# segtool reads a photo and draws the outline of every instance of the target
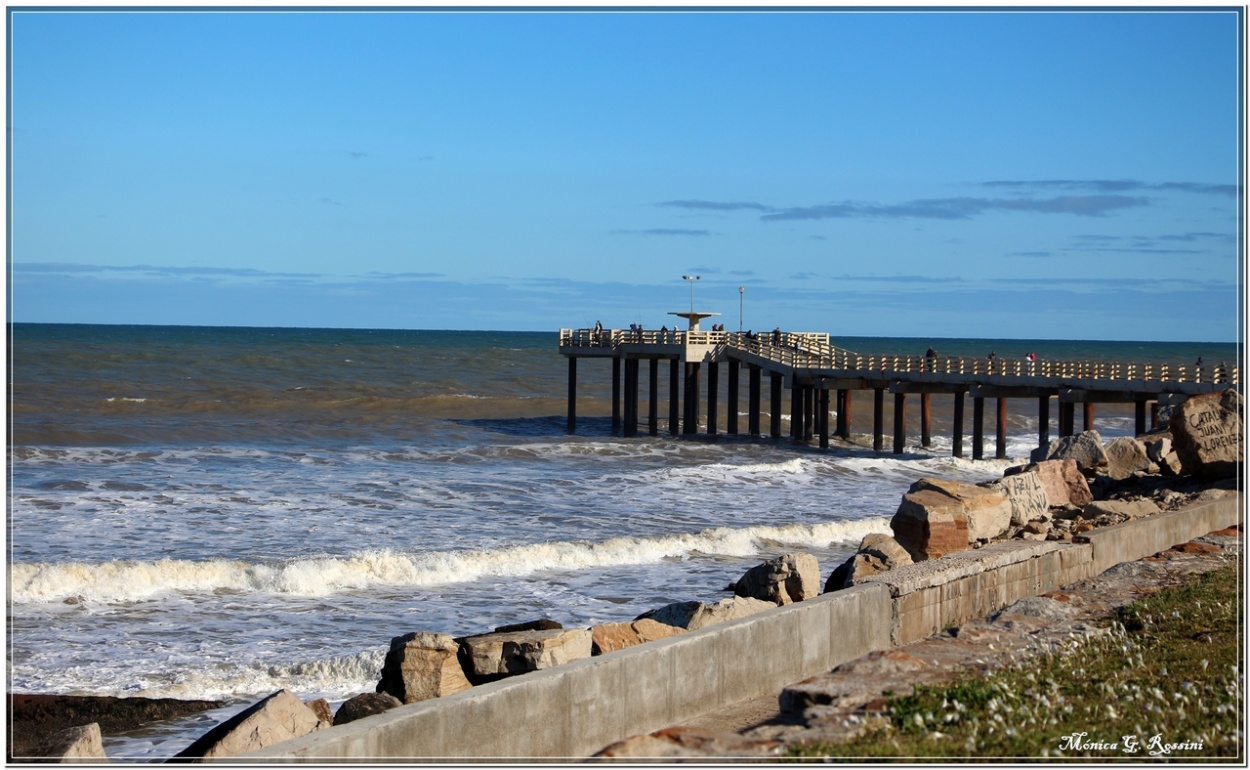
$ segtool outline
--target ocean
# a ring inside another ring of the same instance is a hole
[[[786,552],[813,553],[825,578],[870,532],[883,531],[909,484],[928,475],[980,483],[1023,461],[1038,442],[1036,402],[1009,403],[1009,459],[976,461],[951,457],[950,409],[934,396],[934,441],[922,448],[913,407],[906,452],[892,455],[888,413],[886,453],[872,452],[872,399],[856,394],[850,443],[834,438],[828,451],[783,439],[726,436],[722,396],[720,437],[670,437],[663,405],[661,436],[611,436],[610,363],[580,361],[577,433],[565,435],[567,364],[557,351],[558,333],[14,324],[10,326],[8,488],[9,692],[222,699],[228,708],[106,739],[105,750],[115,760],[160,761],[185,748],[217,720],[280,688],[336,703],[375,688],[390,638],[416,630],[464,636],[539,617],[576,627],[629,619],[673,601],[725,599],[725,586],[752,566]],[[865,354],[920,355],[931,345],[942,355],[1024,357],[1182,364],[1238,360],[1234,344],[833,338],[834,345]],[[1098,405],[1095,428],[1106,438],[1133,433],[1132,408]],[[987,408],[986,457],[993,457],[993,418]],[[964,455],[971,458],[971,420],[965,423]]]

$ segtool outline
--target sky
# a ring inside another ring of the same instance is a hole
[[[1212,7],[1063,8],[721,7],[400,8],[13,8],[9,11],[8,311],[15,322],[555,331],[571,327],[681,324],[672,311],[716,311],[727,329],[819,331],[845,336],[1237,341],[1241,333],[1245,266],[1242,8]]]

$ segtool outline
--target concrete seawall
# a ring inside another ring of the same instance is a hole
[[[477,687],[447,697],[415,703],[236,758],[254,762],[307,762],[544,759],[584,757],[619,739],[677,724],[730,703],[780,691],[783,687],[870,652],[910,642],[991,613],[1015,601],[1096,575],[1121,562],[1133,561],[1210,532],[1241,523],[1242,498],[1232,497],[1091,532],[1074,543],[1008,541],[893,570],[852,588],[670,638]]]

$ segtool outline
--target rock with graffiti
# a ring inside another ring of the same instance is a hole
[[[1238,391],[1231,389],[1190,397],[1173,411],[1169,425],[1175,450],[1181,462],[1184,474],[1211,479],[1232,478],[1237,475],[1243,461],[1243,400]]]

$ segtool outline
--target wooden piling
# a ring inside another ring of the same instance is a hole
[[[770,372],[770,436],[775,439],[780,438],[781,434],[781,422],[783,378],[779,372]]]
[[[965,391],[957,391],[954,395],[953,420],[952,449],[952,456],[962,458],[963,454],[964,408]]]
[[[894,395],[894,432],[893,453],[898,454],[903,453],[905,446],[906,424],[905,426],[906,414],[906,394],[902,392],[896,392]]]
[[[568,360],[567,397],[567,423],[566,432],[571,435],[575,433],[576,429],[576,402],[577,380],[577,358],[570,356]]]
[[[930,393],[925,392],[921,394],[921,445],[926,448],[931,446],[931,412]]]
[[[874,451],[880,452],[883,448],[883,426],[884,394],[883,388],[878,387],[874,389],[874,412],[873,445]]]
[[[649,435],[654,437],[658,435],[658,390],[658,369],[659,359],[652,357],[649,361],[649,404],[648,421]]]
[[[697,421],[699,409],[699,393],[700,363],[687,361],[686,365],[685,378],[685,393],[683,435],[694,435],[697,431]]]
[[[611,429],[612,435],[619,435],[621,427],[621,358],[612,358],[612,408]]]
[[[756,365],[749,365],[748,422],[749,432],[752,437],[760,437],[760,409],[761,387],[761,368]]]
[[[974,460],[982,460],[984,452],[983,421],[984,423],[984,398],[979,396],[974,396],[973,401],[973,438],[972,455]]]
[[[717,434],[718,410],[719,364],[713,361],[708,363],[707,382],[708,403],[707,410],[707,425],[706,434],[711,435]]]
[[[829,445],[829,390],[825,388],[821,388],[819,392],[819,412],[818,416],[819,430],[819,445],[821,449],[828,449]]]
[[[675,358],[670,360],[669,385],[670,394],[669,397],[669,431],[671,436],[677,436],[679,432],[679,361]]]
[[[996,459],[1007,459],[1007,421],[1008,417],[1007,408],[1007,399],[1002,397],[997,397],[996,434]]]
[[[738,418],[739,392],[739,382],[740,364],[736,361],[730,361],[728,365],[727,409],[727,423],[726,432],[731,435],[737,435],[739,422]]]

